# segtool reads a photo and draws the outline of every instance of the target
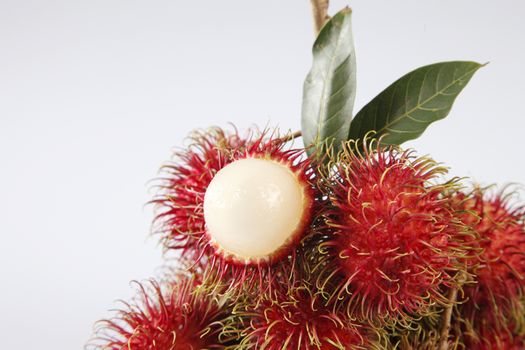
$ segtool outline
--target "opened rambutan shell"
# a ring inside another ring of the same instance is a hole
[[[449,199],[442,194],[455,183],[437,184],[438,178],[447,171],[428,158],[416,158],[411,151],[402,151],[393,147],[383,148],[365,143],[364,152],[356,143],[350,142],[328,169],[329,174],[324,181],[324,193],[331,200],[332,208],[325,213],[328,230],[320,246],[326,261],[320,265],[318,285],[329,304],[344,308],[349,315],[355,315],[365,320],[409,319],[411,315],[422,315],[437,303],[446,304],[447,300],[443,293],[444,288],[456,284],[457,273],[463,268],[458,261],[468,249],[464,246],[466,230],[456,218]]]
[[[196,132],[191,138],[191,143],[186,150],[176,151],[173,161],[163,166],[162,171],[164,176],[161,180],[159,196],[152,201],[157,207],[157,215],[155,220],[156,230],[161,236],[163,245],[167,249],[180,251],[181,255],[189,259],[194,259],[202,255],[201,243],[205,234],[205,226],[202,207],[206,190],[216,172],[230,162],[230,156],[231,150],[245,148],[245,140],[241,139],[237,133],[229,134],[220,129],[216,128],[206,132]]]
[[[232,340],[221,336],[223,323],[230,315],[230,310],[225,302],[210,295],[201,293],[196,288],[200,283],[193,277],[179,276],[179,280],[172,283],[165,283],[161,284],[152,280],[147,286],[139,284],[139,298],[132,304],[125,303],[125,309],[118,310],[115,319],[99,321],[95,339],[87,346],[88,349],[121,350],[181,350],[204,349],[225,349]]]
[[[197,132],[193,137],[193,142],[188,148],[177,153],[173,162],[165,167],[160,196],[153,201],[157,206],[157,227],[162,236],[165,247],[170,250],[178,250],[184,258],[205,267],[205,284],[212,286],[225,281],[230,286],[263,284],[274,274],[279,273],[279,265],[292,262],[298,244],[307,233],[311,218],[315,199],[314,170],[302,149],[289,149],[285,139],[277,137],[266,132],[242,138],[236,133],[229,134],[218,128],[205,132]]]

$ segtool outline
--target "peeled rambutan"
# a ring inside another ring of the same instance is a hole
[[[244,319],[244,327],[237,330],[243,336],[238,349],[264,349],[269,350],[292,349],[341,350],[370,349],[374,348],[370,340],[373,332],[363,326],[355,324],[343,315],[339,315],[324,307],[310,287],[303,285],[299,287],[291,287],[281,284],[279,288],[274,288],[270,293],[266,293],[256,302],[240,303],[235,306],[234,313],[236,318]]]
[[[307,231],[312,215],[314,200],[313,170],[302,149],[289,149],[286,140],[264,132],[258,135],[241,138],[237,133],[229,134],[219,129],[213,129],[206,132],[197,132],[193,137],[193,142],[188,148],[177,153],[174,162],[164,167],[166,176],[163,180],[161,195],[152,202],[157,203],[158,213],[157,220],[166,248],[179,250],[186,259],[191,258],[197,263],[203,261],[206,266],[205,281],[214,283],[228,278],[227,283],[232,286],[241,283],[263,281],[263,276],[269,276],[279,269],[270,267],[288,258],[292,259],[296,247]]]
[[[126,308],[118,311],[115,319],[99,321],[96,337],[87,348],[92,349],[117,350],[182,350],[205,349],[225,349],[232,340],[221,336],[223,323],[230,315],[230,310],[225,302],[210,295],[201,293],[196,288],[199,283],[195,278],[183,276],[177,282],[161,284],[152,280],[148,286],[139,285],[139,300],[134,304],[125,303]]]
[[[462,267],[458,260],[465,252],[463,235],[469,234],[455,217],[450,201],[443,193],[447,188],[455,186],[454,182],[438,184],[438,178],[447,171],[428,158],[416,158],[411,151],[402,151],[394,147],[382,148],[374,143],[367,145],[365,140],[363,148],[355,142],[347,143],[338,158],[329,167],[329,174],[324,181],[324,193],[331,200],[332,208],[326,212],[326,223],[329,230],[320,246],[325,261],[320,266],[318,285],[329,304],[346,309],[347,313],[368,320],[409,319],[410,314],[424,315],[435,303],[446,304],[445,288],[456,284],[457,276]]]
[[[466,332],[476,337],[484,338],[481,334],[494,336],[501,333],[501,339],[512,339],[513,329],[521,323],[521,328],[525,327],[525,304],[523,300],[525,292],[525,211],[523,207],[513,207],[509,201],[510,197],[503,192],[493,195],[477,188],[470,195],[458,194],[459,205],[467,214],[463,215],[463,221],[470,225],[478,232],[480,253],[476,265],[471,267],[471,273],[474,277],[474,281],[465,285],[463,289],[463,297],[465,301],[460,307],[465,326]]]

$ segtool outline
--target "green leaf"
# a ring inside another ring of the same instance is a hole
[[[377,133],[374,137],[382,136],[381,143],[398,145],[406,141],[419,137],[431,123],[444,118],[448,115],[456,98],[479,68],[484,66],[476,62],[460,61],[452,61],[433,64],[416,69],[401,78],[388,87],[364,107],[356,116],[350,126],[349,139],[363,139],[367,133],[373,130]]]
[[[333,16],[325,25],[320,32],[313,46],[313,65],[304,83],[302,110],[302,135],[305,146],[315,145],[309,151],[309,155],[322,145],[327,144],[337,148],[341,142],[347,139],[350,125],[355,97],[356,81],[355,55],[351,23],[351,11],[348,7]]]

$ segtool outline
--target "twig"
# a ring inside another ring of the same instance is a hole
[[[302,132],[301,131],[297,131],[281,138],[281,141],[286,142],[288,142],[293,140],[302,136]]]
[[[328,15],[329,0],[310,0],[311,2],[313,17],[314,23],[315,33],[318,34],[323,26],[330,17]]]
[[[302,132],[301,131],[297,131],[295,132],[290,135],[290,139],[293,139],[291,140],[298,138],[302,136]]]
[[[443,313],[442,317],[442,326],[440,334],[440,341],[437,350],[447,350],[448,346],[449,336],[453,311],[457,300],[458,291],[462,284],[466,281],[467,277],[466,272],[461,272],[458,281],[458,285],[450,289],[448,299],[449,303],[446,307]]]

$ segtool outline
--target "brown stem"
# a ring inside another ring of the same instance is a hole
[[[329,0],[310,0],[311,2],[313,17],[314,23],[315,33],[318,34],[323,26],[330,17],[328,15]]]
[[[290,135],[290,139],[292,140],[298,138],[302,136],[302,132],[301,131],[297,131],[295,132]]]
[[[442,323],[440,335],[440,341],[437,350],[447,350],[448,346],[449,336],[451,325],[453,311],[457,300],[458,291],[461,286],[467,279],[467,274],[462,271],[458,281],[458,285],[450,289],[448,299],[449,302],[444,311],[442,317]]]
[[[283,137],[281,140],[284,142],[288,142],[293,140],[302,136],[302,132],[301,131],[297,131]]]

